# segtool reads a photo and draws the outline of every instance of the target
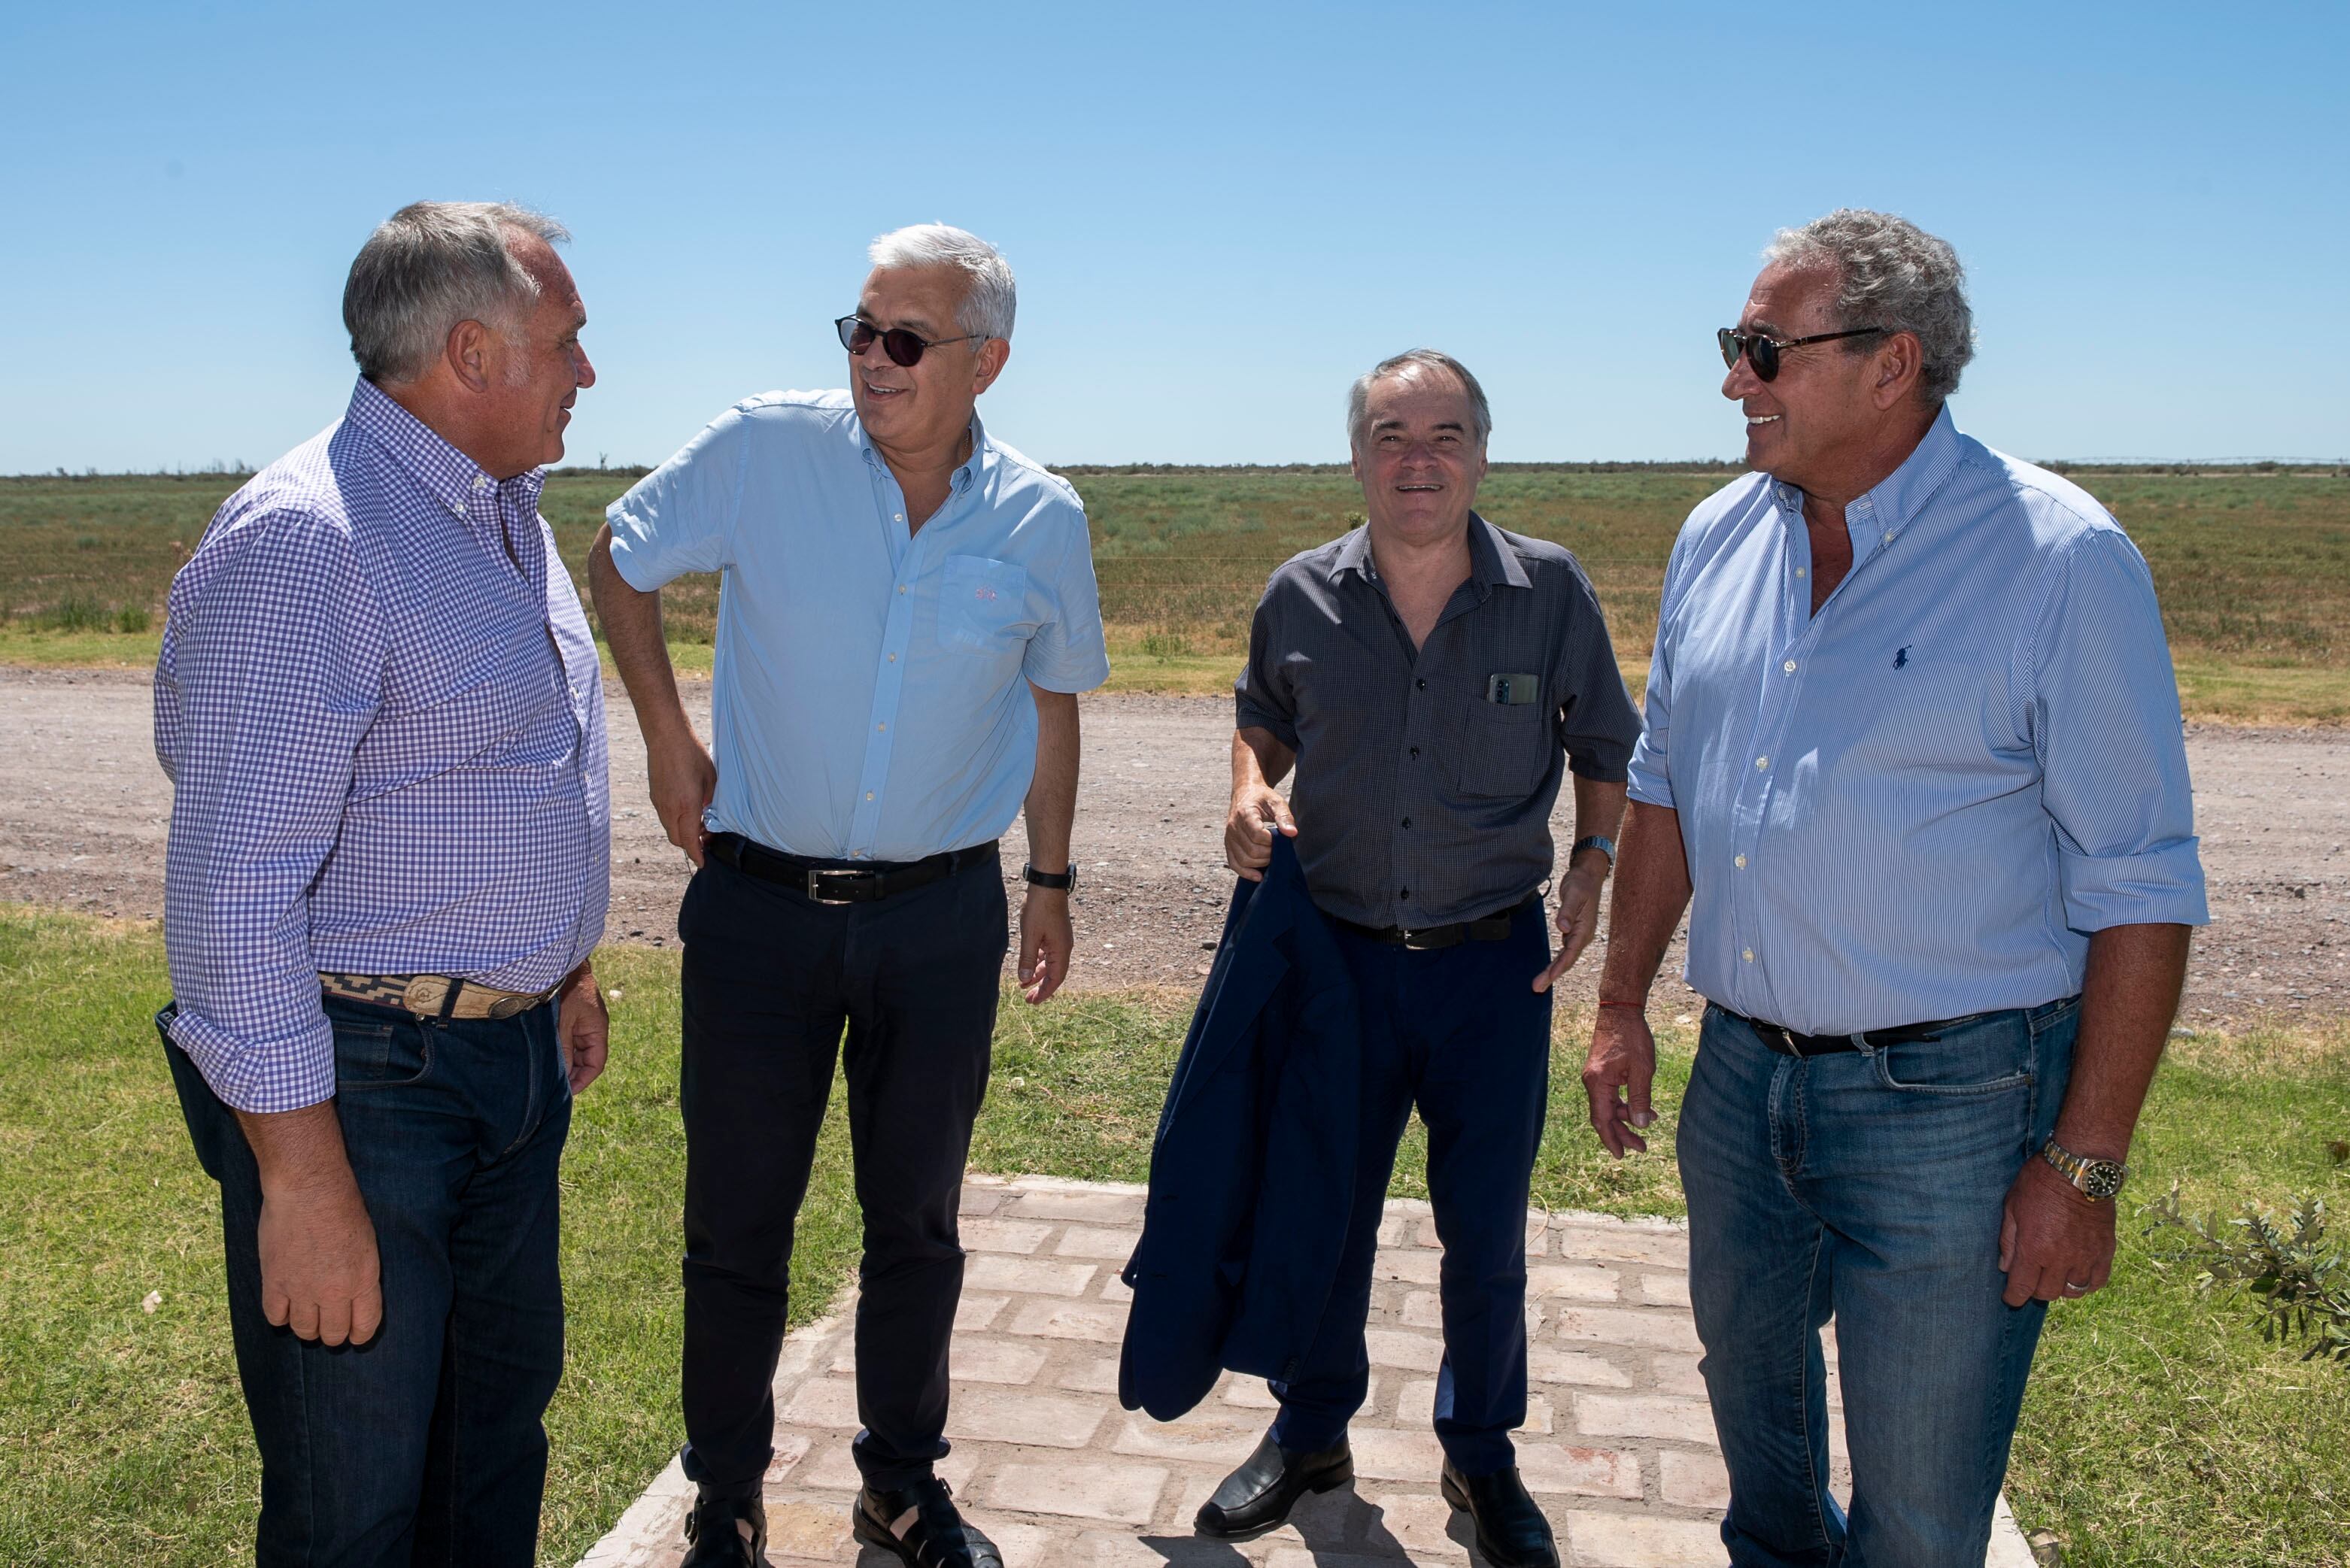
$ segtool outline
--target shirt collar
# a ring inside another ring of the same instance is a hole
[[[406,470],[426,493],[456,513],[464,514],[469,499],[477,492],[495,492],[501,500],[535,511],[545,481],[544,468],[532,469],[504,482],[495,481],[473,461],[363,376],[357,380],[345,419],[369,436]]]
[[[950,475],[950,493],[959,494],[966,491],[994,461],[996,453],[981,418],[974,410],[968,430],[971,445],[970,455]],[[859,419],[852,410],[850,417],[864,456],[868,464],[879,466],[887,464]]]
[[[1466,533],[1471,559],[1470,581],[1477,585],[1481,599],[1492,587],[1531,587],[1531,582],[1514,551],[1507,546],[1499,529],[1472,510]],[[1333,580],[1351,570],[1367,579],[1371,576],[1372,556],[1367,522],[1345,536],[1329,572]]]
[[[1961,454],[1960,439],[1946,402],[1918,444],[1891,474],[1845,508],[1856,544],[1875,534],[1888,539],[1916,518],[1957,467]],[[1773,478],[1773,493],[1783,515],[1791,518],[1802,515],[1800,488]]]

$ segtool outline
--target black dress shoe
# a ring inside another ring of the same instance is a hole
[[[1195,1516],[1195,1526],[1201,1533],[1222,1539],[1240,1538],[1268,1530],[1283,1522],[1297,1501],[1308,1492],[1325,1493],[1355,1479],[1350,1447],[1343,1437],[1333,1448],[1312,1453],[1283,1449],[1268,1433],[1247,1460],[1229,1475]]]
[[[763,1549],[766,1532],[763,1501],[756,1497],[743,1499],[700,1496],[684,1526],[689,1547],[679,1568],[768,1568]]]
[[[947,1483],[933,1476],[902,1490],[878,1492],[869,1487],[860,1490],[852,1509],[854,1536],[858,1541],[892,1552],[910,1568],[1003,1568],[1000,1552],[985,1535],[961,1517]],[[895,1526],[911,1513],[901,1537]]]
[[[1494,1568],[1559,1568],[1559,1560],[1550,1522],[1525,1490],[1514,1466],[1472,1480],[1465,1477],[1448,1460],[1441,1470],[1440,1490],[1451,1506],[1471,1514],[1477,1549]]]

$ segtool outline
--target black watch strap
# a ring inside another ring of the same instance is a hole
[[[1077,866],[1073,861],[1066,873],[1048,873],[1038,870],[1033,864],[1024,865],[1023,878],[1031,885],[1054,890],[1073,891],[1076,882]]]

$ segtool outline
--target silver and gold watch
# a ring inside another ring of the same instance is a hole
[[[2052,1137],[2042,1147],[2041,1158],[2083,1194],[2093,1200],[2102,1201],[2113,1199],[2121,1189],[2128,1173],[2126,1166],[2118,1162],[2079,1156],[2064,1148]]]

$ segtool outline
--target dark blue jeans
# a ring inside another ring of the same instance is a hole
[[[1981,1568],[2045,1303],[2008,1308],[1998,1255],[2005,1193],[2051,1132],[2070,1076],[2078,998],[1981,1016],[1932,1040],[1802,1060],[1772,1053],[1747,1025],[1709,1007],[1677,1135],[1691,1228],[1690,1286],[1709,1395],[1732,1486],[1722,1536],[1738,1568]],[[1834,1319],[1854,1488],[1849,1518],[1830,1496],[1822,1326]]]
[[[1361,999],[1363,1068],[1355,1202],[1335,1289],[1300,1377],[1273,1386],[1282,1406],[1273,1433],[1283,1448],[1315,1451],[1336,1444],[1368,1392],[1365,1330],[1382,1209],[1398,1145],[1416,1103],[1428,1133],[1428,1187],[1442,1251],[1439,1291],[1445,1346],[1435,1394],[1435,1429],[1447,1456],[1467,1476],[1487,1475],[1515,1462],[1510,1432],[1525,1420],[1524,1235],[1529,1182],[1546,1110],[1552,998],[1530,988],[1551,957],[1541,903],[1519,911],[1507,940],[1415,951],[1335,929]]]
[[[234,1116],[168,1037],[165,1050],[200,1162],[221,1187],[231,1325],[240,1376],[264,1469],[255,1562],[263,1568],[532,1564],[547,1450],[541,1417],[559,1378],[564,1355],[556,1175],[572,1110],[550,1003],[512,1020],[424,1022],[388,1009],[328,1001],[337,1059],[337,1111],[352,1168],[377,1235],[384,1306],[382,1327],[366,1345],[328,1348],[269,1325],[263,1315],[256,1233],[261,1196],[255,1160]]]

